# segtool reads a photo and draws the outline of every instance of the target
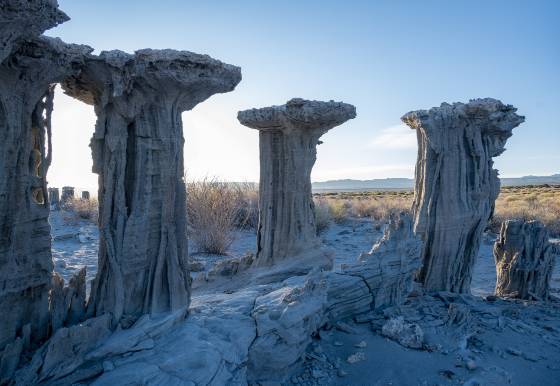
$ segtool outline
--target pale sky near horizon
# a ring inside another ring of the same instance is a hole
[[[517,107],[527,121],[515,130],[504,154],[496,159],[495,165],[504,177],[560,173],[560,125],[557,115],[560,105],[560,22],[560,1],[548,1],[355,1],[199,1],[59,0],[60,8],[71,17],[70,21],[47,32],[68,42],[87,44],[99,50],[119,49],[129,52],[142,48],[171,48],[202,53],[241,67],[243,79],[233,92],[214,96],[183,115],[185,140],[185,163],[189,178],[209,176],[231,181],[258,181],[258,133],[239,124],[236,118],[237,110],[282,104],[292,97],[342,101],[356,105],[357,117],[323,136],[312,177],[314,181],[349,178],[360,179],[413,176],[416,148],[415,132],[400,124],[400,117],[410,110],[425,109],[447,102],[465,101],[479,97],[494,97]],[[48,177],[50,186],[71,185],[96,192],[97,176],[91,173],[91,157],[88,145],[96,123],[93,108],[57,92],[53,117],[53,163]]]

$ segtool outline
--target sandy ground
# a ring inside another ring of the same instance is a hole
[[[409,299],[404,305],[383,311],[361,321],[343,326],[328,326],[315,338],[300,372],[291,379],[289,384],[308,385],[549,385],[560,385],[560,300],[547,303],[497,300],[487,296],[493,293],[496,273],[491,249],[496,236],[489,234],[484,237],[475,269],[471,291],[473,295],[442,297],[423,296]],[[86,266],[88,282],[96,275],[98,232],[95,224],[73,218],[60,212],[51,214],[55,268],[66,280],[79,268]],[[353,219],[343,224],[334,224],[321,235],[324,244],[335,251],[335,270],[343,263],[355,260],[360,253],[369,251],[382,234],[382,227],[367,219]],[[382,325],[390,319],[402,315],[406,323],[417,324],[424,334],[424,346],[421,350],[408,348],[382,335]],[[256,240],[254,230],[236,231],[237,236],[227,257],[240,256],[254,251]],[[197,254],[196,245],[190,244],[191,257],[207,269],[225,256]],[[560,264],[556,264],[551,284],[553,294],[560,298]],[[451,308],[465,310],[460,322],[453,322],[449,314]]]

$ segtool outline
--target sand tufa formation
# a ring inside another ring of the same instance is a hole
[[[418,155],[415,174],[415,195],[413,209],[415,220],[415,230],[422,238],[424,242],[422,257],[423,264],[418,277],[427,291],[469,292],[475,259],[480,245],[480,238],[493,212],[500,187],[497,170],[493,169],[493,158],[505,151],[505,144],[513,129],[524,121],[524,117],[517,115],[514,107],[490,98],[472,100],[468,103],[443,104],[432,109],[409,112],[402,117],[403,122],[417,131],[418,145]]]

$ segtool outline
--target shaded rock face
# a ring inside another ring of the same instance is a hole
[[[310,176],[312,168],[316,160],[316,147],[321,136],[329,130],[356,116],[355,107],[346,103],[310,101],[301,99],[292,99],[284,105],[242,111],[238,113],[238,119],[243,125],[259,130],[260,156],[259,217],[257,241],[257,265],[269,265],[291,256],[293,257],[320,246],[316,234]]]
[[[410,112],[402,117],[402,121],[417,131],[418,153],[415,175],[416,182],[413,208],[415,219],[415,231],[419,233],[424,241],[422,257],[423,265],[418,277],[427,291],[469,292],[474,261],[479,248],[481,235],[493,211],[495,200],[499,192],[498,171],[492,168],[493,158],[503,152],[506,141],[512,134],[512,129],[524,121],[524,117],[517,115],[514,106],[503,104],[497,100],[488,98],[472,100],[468,103],[443,104],[432,109]]]
[[[46,30],[52,28],[61,23],[69,20],[68,16],[58,8],[58,4],[56,0],[3,0],[0,6],[0,63],[11,54],[12,50],[24,41],[35,38],[41,34]]]
[[[51,161],[51,116],[54,89],[52,84],[78,72],[85,54],[91,51],[89,47],[62,43],[59,39],[37,36],[42,32],[64,20],[66,15],[56,9],[56,1],[3,1],[0,7],[0,131],[2,138],[0,142],[0,315],[0,355],[5,346],[16,338],[25,336],[25,346],[36,344],[47,336],[49,329],[49,297],[53,267],[50,236],[48,195],[45,177]]]
[[[53,281],[53,289],[51,290],[50,303],[51,331],[54,332],[64,326],[68,327],[77,324],[85,319],[86,303],[86,268],[84,267],[75,273],[75,274],[70,280],[68,286],[64,287],[64,279],[57,273],[54,274]]]
[[[514,298],[545,300],[549,297],[550,280],[555,261],[555,255],[553,246],[549,239],[549,234],[544,225],[537,221],[526,222],[518,220],[508,220],[502,224],[500,234],[494,246],[494,255],[497,277],[495,292],[496,296],[516,297]]]
[[[362,254],[357,262],[342,267],[341,272],[333,272],[327,273],[326,280],[328,284],[328,302],[326,312],[328,320],[333,322],[354,317],[373,310],[402,303],[412,289],[413,279],[420,266],[420,258],[422,247],[422,241],[413,233],[413,225],[411,217],[405,213],[401,213],[392,217],[382,239],[376,243],[368,254]]]
[[[88,56],[83,71],[77,76],[64,79],[63,88],[67,94],[94,106],[97,116],[96,128],[91,144],[94,162],[93,171],[99,175],[99,215],[100,237],[98,273],[92,285],[91,297],[88,304],[88,317],[111,312],[115,320],[132,321],[142,314],[176,310],[189,304],[190,294],[190,280],[187,262],[186,216],[185,204],[186,200],[183,159],[183,137],[181,113],[192,108],[214,94],[231,91],[241,79],[240,68],[219,62],[207,56],[170,50],[153,50],[145,49],[131,55],[118,51],[103,52],[98,56]]]
[[[311,342],[312,334],[316,332],[322,324],[327,300],[326,284],[321,274],[316,271],[305,277],[294,277],[285,281],[282,288],[256,298],[252,315],[255,321],[257,334],[256,338],[249,349],[249,361],[247,371],[247,378],[251,383],[261,381],[272,381],[281,382],[289,375],[291,370],[302,358],[307,347]]]

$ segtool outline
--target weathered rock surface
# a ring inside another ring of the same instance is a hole
[[[424,335],[422,329],[418,324],[405,322],[403,317],[396,317],[388,320],[383,326],[381,331],[382,335],[396,341],[400,344],[405,347],[416,349],[420,349],[423,347]]]
[[[353,317],[383,307],[399,304],[404,300],[412,288],[413,279],[420,266],[420,259],[422,243],[414,234],[412,220],[409,215],[402,213],[392,217],[383,237],[372,249],[368,254],[362,254],[356,263],[348,265],[342,267],[341,272],[331,272],[327,274],[328,292],[328,300],[327,313],[329,321],[334,321]]]
[[[53,107],[54,83],[78,72],[85,54],[92,52],[90,47],[67,44],[58,39],[38,36],[43,31],[65,20],[66,16],[58,10],[56,1],[20,1],[12,0],[2,2],[0,9],[0,129],[2,136],[0,144],[0,312],[0,352],[18,337],[23,338],[23,350],[33,347],[47,337],[49,330],[49,296],[53,269],[50,230],[48,221],[49,207],[46,180],[46,174],[51,161],[51,114]],[[14,343],[11,347],[11,354],[1,354],[3,363],[7,360],[12,364],[3,366],[2,371],[13,371],[13,364],[19,362]],[[9,373],[1,373],[0,377],[9,377]],[[4,355],[14,356],[7,359]]]
[[[356,117],[355,107],[344,103],[311,101],[295,98],[283,105],[242,111],[238,113],[238,119],[243,125],[259,130],[260,154],[259,217],[256,265],[269,266],[282,260],[304,254],[315,253],[317,264],[324,260],[316,234],[311,187],[310,173],[316,160],[316,147],[321,136],[332,128]]]
[[[17,385],[46,384],[68,385],[83,382],[96,385],[120,384],[167,385],[246,385],[251,382],[274,382],[288,377],[301,361],[313,335],[322,324],[326,302],[326,286],[320,273],[315,272],[307,276],[296,277],[274,285],[248,287],[231,294],[215,293],[196,296],[191,304],[189,317],[185,320],[186,308],[173,312],[143,316],[128,329],[111,332],[111,316],[106,314],[72,327],[59,329],[46,345],[37,352],[30,363],[18,371],[15,378]]]
[[[0,64],[22,43],[37,37],[47,30],[54,27],[59,24],[69,20],[68,16],[58,8],[58,4],[56,0],[3,0],[0,4]]]
[[[55,381],[60,380],[78,369],[84,362],[84,356],[111,335],[111,316],[107,314],[99,317],[89,319],[82,324],[57,330],[47,343],[35,353],[31,362],[25,367],[16,373],[15,381],[17,385],[51,384]],[[58,381],[63,385],[73,383],[71,382]]]
[[[502,224],[500,234],[494,245],[494,256],[497,276],[495,292],[497,296],[502,296],[526,299],[546,300],[549,296],[550,280],[555,261],[555,255],[553,246],[549,240],[549,233],[543,224],[537,221],[508,220]]]
[[[427,291],[469,292],[474,262],[480,243],[481,235],[494,209],[494,203],[499,191],[498,171],[492,168],[493,158],[503,152],[506,141],[512,134],[512,129],[524,121],[524,117],[517,115],[514,106],[502,104],[499,100],[488,98],[472,100],[468,103],[443,104],[439,107],[411,112],[402,117],[403,122],[417,131],[418,143],[418,156],[415,175],[416,180],[414,205],[415,229],[424,241],[422,257],[424,263],[418,277]]]
[[[249,382],[270,381],[282,382],[302,358],[307,347],[311,342],[312,334],[321,327],[327,300],[326,284],[321,274],[316,271],[307,276],[299,276],[286,280],[283,284],[282,288],[257,298],[252,315],[256,322],[257,336],[250,348],[249,354],[248,377]]]
[[[111,312],[116,320],[133,321],[142,314],[176,310],[189,305],[190,283],[187,260],[185,192],[183,157],[183,135],[181,113],[192,108],[214,94],[231,91],[241,79],[240,69],[205,56],[183,51],[145,49],[132,55],[119,51],[102,52],[99,56],[89,56],[82,72],[77,76],[65,79],[63,86],[66,93],[86,103],[94,105],[97,116],[96,130],[91,142],[94,161],[93,171],[99,175],[99,206],[100,244],[98,273],[93,283],[88,309],[89,316]]]

